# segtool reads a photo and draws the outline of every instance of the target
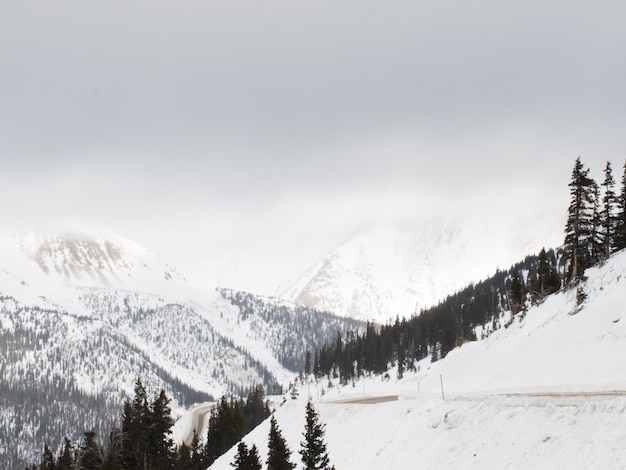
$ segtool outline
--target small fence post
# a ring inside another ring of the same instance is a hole
[[[444,390],[442,376],[440,373],[441,393],[442,391],[442,400],[444,400],[445,402]]]

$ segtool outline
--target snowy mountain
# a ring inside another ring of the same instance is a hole
[[[546,225],[540,225],[543,229],[530,226],[512,233],[507,227],[499,225],[496,219],[490,221],[462,219],[452,220],[434,219],[420,225],[407,227],[389,226],[371,227],[355,235],[331,252],[303,274],[292,286],[283,290],[280,296],[313,308],[354,318],[384,322],[397,316],[408,317],[434,304],[456,290],[493,274],[498,267],[506,268],[526,255],[539,252]]]
[[[3,240],[1,244],[0,290],[0,385],[3,391],[0,401],[0,441],[7,444],[0,448],[0,461],[13,461],[12,469],[32,457],[46,439],[53,449],[64,435],[76,438],[87,428],[106,434],[112,416],[117,416],[122,399],[131,395],[135,381],[139,375],[149,390],[165,389],[178,406],[218,397],[227,392],[241,392],[253,383],[262,383],[268,392],[276,392],[293,378],[306,352],[333,338],[337,331],[358,328],[358,323],[290,304],[240,293],[200,289],[189,284],[181,274],[148,249],[102,229],[74,230],[28,234]],[[281,348],[277,340],[290,337],[290,348]],[[317,328],[319,323],[328,324],[328,329]],[[232,299],[247,299],[245,305]]]
[[[389,377],[371,376],[342,388],[336,382],[329,388],[327,379],[299,386],[300,396],[277,407],[274,415],[293,454],[292,461],[298,462],[304,424],[305,401],[311,397],[326,428],[326,440],[331,463],[338,468],[378,469],[383,468],[465,468],[488,469],[565,468],[569,469],[626,468],[626,429],[623,424],[626,417],[626,310],[626,255],[624,251],[615,255],[603,265],[586,271],[588,278],[581,286],[588,298],[579,306],[575,288],[554,294],[522,316],[515,317],[508,327],[497,330],[483,340],[467,343],[448,354],[444,359],[431,364],[428,358],[417,363],[417,371],[407,373],[398,381],[394,370],[389,370]],[[256,444],[264,461],[267,454],[268,420],[243,439],[249,445]],[[235,453],[232,448],[210,468],[217,470],[228,469]]]

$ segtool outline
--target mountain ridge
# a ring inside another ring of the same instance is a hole
[[[484,223],[480,220],[471,222],[464,218],[448,219],[438,218],[419,224],[371,226],[355,234],[308,269],[292,284],[280,291],[279,296],[316,309],[330,311],[339,315],[382,323],[392,320],[397,316],[408,317],[432,306],[455,291],[492,274],[500,267],[506,268],[531,253],[538,253],[542,246],[537,237],[530,237],[524,229],[512,234],[505,228],[493,223]]]
[[[169,266],[151,251],[125,239],[86,232],[63,239],[57,233],[3,243],[0,249],[10,255],[0,271],[0,356],[7,361],[0,374],[0,384],[7,392],[0,400],[0,415],[8,417],[0,429],[0,438],[14,454],[0,454],[0,460],[13,462],[14,467],[31,460],[45,438],[54,449],[65,434],[76,440],[87,426],[106,436],[110,416],[116,416],[124,397],[131,397],[133,384],[140,375],[148,390],[164,389],[173,399],[174,408],[230,393],[241,393],[253,383],[263,384],[269,393],[280,391],[295,375],[293,365],[303,358],[306,351],[331,338],[338,331],[352,326],[342,318],[333,319],[334,331],[309,331],[307,318],[328,315],[309,309],[305,312],[285,303],[250,297],[264,305],[263,310],[246,312],[215,290],[205,290],[191,285],[180,275],[164,276],[164,267]],[[292,338],[294,346],[282,356],[277,355],[273,340],[298,325],[304,333]],[[25,402],[38,413],[20,413]],[[56,397],[54,403],[47,403],[45,396]]]
[[[626,344],[625,302],[626,250],[621,250],[601,265],[587,269],[583,281],[551,295],[522,315],[508,315],[507,325],[476,341],[467,342],[434,363],[429,356],[416,363],[415,371],[406,371],[400,379],[395,365],[385,374],[364,376],[356,383],[340,384],[338,379],[324,377],[318,381],[313,377],[298,386],[299,396],[292,394],[274,413],[288,446],[296,457],[302,438],[306,401],[313,402],[325,427],[330,463],[339,468],[428,468],[623,468],[626,464],[622,443],[626,438],[623,422],[626,415],[626,370],[623,366]],[[249,446],[256,445],[262,461],[267,457],[268,419],[242,440]],[[235,453],[234,447],[211,466],[217,470],[228,469]],[[581,302],[579,289],[587,295]]]

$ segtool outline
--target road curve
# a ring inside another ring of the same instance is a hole
[[[196,431],[199,436],[202,436],[207,424],[206,416],[216,404],[212,402],[210,403],[205,403],[194,407],[189,411],[191,415],[190,423],[191,423],[187,430],[183,439],[186,445],[190,445],[193,438],[193,432]]]

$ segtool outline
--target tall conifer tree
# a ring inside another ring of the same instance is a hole
[[[579,157],[576,161],[569,184],[571,197],[565,231],[566,235],[565,240],[566,249],[570,264],[568,280],[580,279],[583,275],[590,262],[591,247],[594,225],[593,215],[594,193],[594,181],[589,176],[589,170],[585,169]]]
[[[621,185],[621,190],[617,200],[616,235],[615,233],[614,248],[617,251],[626,248],[626,163],[625,161]]]
[[[64,441],[63,450],[58,460],[57,465],[57,470],[72,470],[74,467],[74,449],[71,440],[65,436]]]
[[[602,231],[602,257],[605,259],[609,257],[615,245],[616,225],[617,219],[616,214],[616,210],[618,199],[615,193],[615,182],[613,178],[611,164],[607,161],[604,173],[605,177],[603,183],[604,193],[602,201],[603,202],[601,219]]]
[[[270,429],[268,443],[268,457],[266,462],[268,470],[291,470],[295,468],[295,464],[290,461],[291,452],[288,447],[277,424],[275,417],[272,415],[270,423]]]
[[[230,465],[236,470],[261,470],[262,468],[258,452],[256,445],[253,445],[249,451],[246,445],[242,440],[238,445],[238,451],[235,456],[235,460]]]
[[[95,438],[96,434],[94,431],[86,431],[84,434],[84,438],[79,450],[76,465],[76,470],[96,470],[101,468],[103,461],[103,453]]]
[[[325,428],[323,424],[319,423],[319,417],[310,399],[306,406],[306,417],[305,432],[302,434],[305,440],[301,442],[301,448],[300,452],[305,470],[335,470],[330,464],[330,460],[326,448],[326,444],[324,440]]]
[[[165,390],[161,389],[159,395],[155,397],[150,410],[148,451],[154,468],[163,468],[171,458],[173,450],[173,442],[170,436],[170,430],[174,422],[171,416],[170,400],[166,395]]]
[[[51,450],[47,444],[45,444],[43,453],[42,462],[40,466],[40,470],[56,470],[56,465],[54,456]]]

